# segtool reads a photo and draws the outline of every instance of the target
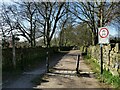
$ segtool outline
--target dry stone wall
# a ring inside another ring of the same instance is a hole
[[[113,75],[120,75],[120,44],[118,43],[115,44],[103,45],[103,68],[110,71]],[[100,54],[101,56],[100,51],[100,46],[98,45],[96,46],[89,46],[87,49],[87,54],[88,54],[93,58],[100,64],[100,56],[101,58]]]

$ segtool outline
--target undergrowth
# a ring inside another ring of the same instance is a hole
[[[84,57],[85,63],[89,65],[95,74],[96,78],[101,82],[103,82],[107,84],[111,85],[116,88],[120,89],[120,77],[118,76],[113,76],[111,72],[104,70],[103,69],[103,73],[101,76],[100,71],[100,65],[95,61],[98,61],[92,58],[88,55],[87,55],[85,56]]]

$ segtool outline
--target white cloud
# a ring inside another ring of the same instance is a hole
[[[11,0],[0,0],[0,2],[11,2]]]

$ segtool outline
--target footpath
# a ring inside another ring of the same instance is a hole
[[[76,69],[77,55],[81,53],[80,52],[79,50],[71,50],[69,53],[62,57],[60,61],[51,69],[50,68],[50,72],[45,74],[42,78],[42,79],[38,85],[34,86],[35,89],[53,88],[103,88],[101,89],[109,88],[108,86],[102,83],[100,83],[96,78],[95,80],[94,71],[93,73],[89,66],[87,66],[81,56],[80,59],[79,65],[80,65],[79,67],[80,75],[79,77],[76,73]]]

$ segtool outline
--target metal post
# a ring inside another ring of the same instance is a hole
[[[103,47],[102,49],[103,45],[101,44],[100,43],[101,55],[101,74],[103,74]]]
[[[47,72],[49,72],[49,52],[47,51],[46,55],[47,53],[46,60],[46,64]]]
[[[76,71],[78,75],[79,73],[79,67],[80,55],[77,55],[77,64]]]

